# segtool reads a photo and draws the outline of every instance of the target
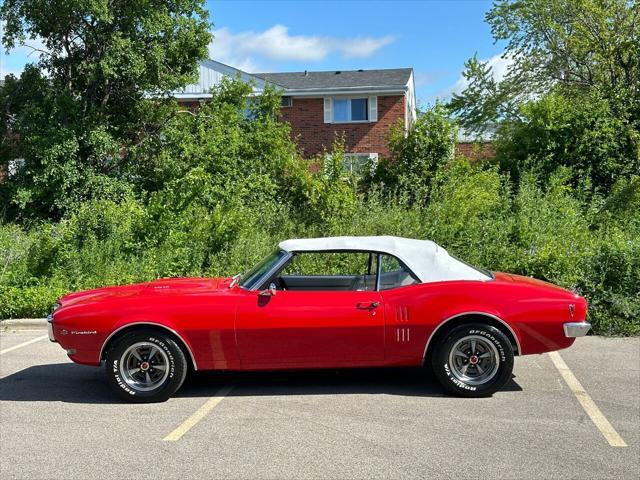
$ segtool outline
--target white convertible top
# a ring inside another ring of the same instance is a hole
[[[332,237],[305,239],[293,239],[280,242],[279,247],[285,251],[292,252],[347,251],[372,251],[390,254],[401,260],[423,283],[440,281],[467,280],[485,281],[491,279],[491,277],[472,267],[450,256],[446,250],[430,240],[420,240],[389,236],[365,236],[361,237],[344,236],[340,237]]]

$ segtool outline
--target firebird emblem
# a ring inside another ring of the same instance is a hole
[[[570,317],[573,318],[574,316],[575,308],[575,304],[569,304],[568,306]]]

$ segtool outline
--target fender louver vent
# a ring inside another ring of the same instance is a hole
[[[409,327],[400,327],[396,328],[396,342],[401,343],[406,343],[410,341],[410,331]]]
[[[407,323],[409,320],[409,314],[408,307],[403,305],[397,305],[395,311],[395,318],[396,322],[401,323]],[[410,329],[407,325],[407,327],[396,327],[396,343],[406,343],[410,341]]]
[[[399,322],[408,322],[409,320],[409,316],[408,307],[404,306],[396,306],[396,321]]]

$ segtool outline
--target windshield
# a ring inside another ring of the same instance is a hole
[[[240,282],[241,287],[249,290],[255,287],[257,282],[262,278],[264,274],[273,268],[287,253],[282,250],[276,250],[266,257],[254,267],[242,275]]]

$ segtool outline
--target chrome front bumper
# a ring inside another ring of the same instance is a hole
[[[53,317],[54,316],[50,315],[47,318],[47,328],[49,340],[52,342],[56,342],[53,332]]]
[[[565,336],[571,338],[582,337],[586,335],[591,328],[591,324],[587,322],[570,322],[564,324],[564,330]]]

